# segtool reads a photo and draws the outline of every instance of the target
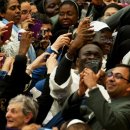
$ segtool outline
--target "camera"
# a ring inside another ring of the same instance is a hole
[[[89,60],[91,61],[87,61],[85,67],[89,68],[96,74],[97,74],[101,67],[101,62],[98,60]]]
[[[74,25],[71,25],[68,30],[68,33],[72,33],[73,34],[69,37],[72,39],[76,38],[75,37],[74,32]]]

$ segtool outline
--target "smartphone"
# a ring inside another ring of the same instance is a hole
[[[34,20],[34,24],[29,24],[29,27],[30,31],[34,32],[33,36],[34,38],[38,38],[41,32],[42,31],[40,31],[42,26],[42,22],[38,20]]]
[[[7,23],[6,26],[8,26],[8,31],[4,32],[2,36],[1,35],[1,39],[4,43],[7,39],[8,41],[11,36],[12,31],[13,23]]]
[[[74,25],[71,25],[68,30],[68,33],[72,33],[72,35],[69,37],[72,39],[74,39],[73,35],[74,27]]]
[[[91,60],[87,62],[86,61],[86,66],[84,67],[91,68],[89,69],[93,70],[94,73],[97,74],[101,67],[101,64],[99,60]]]
[[[73,35],[74,25],[71,25],[68,30],[68,33],[72,33]]]
[[[93,20],[93,14],[90,14],[89,17],[91,23]]]

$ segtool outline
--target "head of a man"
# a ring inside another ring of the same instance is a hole
[[[90,62],[94,60],[99,62],[99,64],[98,68],[101,68],[102,62],[103,52],[101,48],[96,44],[88,44],[84,45],[79,51],[78,56],[76,63],[77,69],[78,67],[79,72],[82,72],[84,68],[86,68],[88,64],[88,62]]]
[[[103,54],[105,55],[109,54],[110,51],[113,44],[112,32],[107,24],[103,22],[98,21],[94,21],[90,23],[91,27],[92,25],[95,33],[95,35],[92,41],[92,42],[99,45],[102,49],[103,50]]]
[[[52,29],[53,27],[51,19],[46,15],[38,12],[33,14],[33,18],[41,22],[42,23],[41,30],[41,35],[43,36],[44,40],[49,40],[52,36]]]
[[[3,3],[1,7],[0,6],[1,10],[1,17],[4,18],[9,21],[14,21],[15,24],[18,24],[21,18],[20,7],[19,0],[3,0]]]
[[[130,95],[130,66],[128,65],[122,64],[117,65],[115,68],[114,68],[110,70],[109,69],[106,74],[106,78],[105,85],[106,83],[106,88],[111,97],[116,98],[124,96],[126,96]]]
[[[26,125],[34,122],[37,116],[38,112],[38,106],[36,102],[31,98],[23,95],[19,95],[11,99],[7,108],[6,118],[7,120],[7,127],[10,128],[15,128],[20,129]]]

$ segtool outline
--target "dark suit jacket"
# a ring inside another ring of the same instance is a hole
[[[95,89],[89,92],[90,96],[91,97],[84,97],[86,96],[80,97],[78,96],[76,91],[73,95],[72,94],[69,98],[65,104],[65,105],[62,112],[64,119],[69,120],[67,119],[77,118],[81,119],[87,122],[91,126],[93,130],[130,130],[130,96],[122,97],[115,99],[111,99],[111,103],[109,103],[105,100],[100,91],[98,88]]]
[[[29,83],[31,79],[31,77],[25,73],[26,69],[27,57],[23,55],[18,55],[15,57],[15,61],[13,65],[13,69],[11,75],[7,75],[2,79],[0,81],[0,130],[5,130],[6,120],[5,116],[7,107],[8,105],[9,100],[19,94],[23,94],[25,89],[25,85]]]

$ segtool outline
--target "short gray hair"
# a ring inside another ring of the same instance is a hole
[[[9,103],[10,104],[17,103],[21,103],[22,105],[22,111],[25,116],[29,114],[31,112],[33,116],[31,120],[28,122],[31,123],[35,122],[36,118],[37,118],[38,110],[38,105],[36,101],[32,99],[34,98],[20,94],[10,100]]]

